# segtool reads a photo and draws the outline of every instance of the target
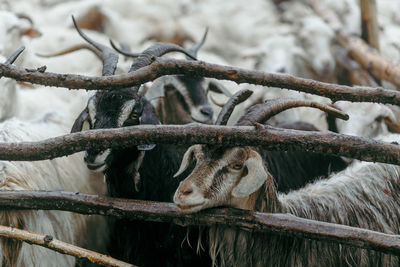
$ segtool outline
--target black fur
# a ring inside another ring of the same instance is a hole
[[[188,243],[183,241],[186,236],[188,228],[163,223],[134,221],[124,219],[111,221],[111,240],[109,246],[109,252],[113,257],[141,266],[203,266],[212,264],[208,254],[197,255],[196,251],[189,247]],[[166,145],[157,145],[153,150],[146,151],[139,169],[140,181],[136,187],[140,192],[135,191],[135,185],[134,178],[136,174],[135,163],[138,159],[140,152],[136,146],[119,150],[113,149],[105,161],[109,167],[105,170],[108,194],[113,197],[168,202],[172,202],[172,197],[179,184],[179,180],[172,177],[178,169],[187,147],[174,147]],[[141,118],[145,118],[143,123],[154,124],[159,123],[151,104],[146,100],[128,90],[101,93],[96,100],[96,117],[95,128],[107,128],[116,126],[120,107],[126,102],[133,99],[137,100],[135,107]],[[198,235],[198,229],[192,229],[189,237],[191,244],[196,244]],[[94,158],[101,151],[87,151],[87,159]]]
[[[207,253],[196,254],[195,250],[189,247],[187,242],[183,242],[187,232],[187,228],[169,224],[152,222],[132,221],[124,219],[115,221],[111,237],[110,252],[112,256],[141,266],[210,266],[211,262]],[[105,172],[109,194],[114,197],[118,197],[166,202],[171,202],[180,180],[171,178],[178,169],[186,147],[173,147],[166,145],[157,145],[154,149],[146,152],[141,166],[139,170],[140,176],[139,192],[135,192],[133,181],[135,174],[130,165],[138,154],[138,150],[134,148],[112,152],[112,158],[111,167]],[[190,232],[189,240],[191,244],[196,244],[199,232],[194,227]]]

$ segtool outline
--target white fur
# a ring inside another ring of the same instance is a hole
[[[59,190],[92,194],[100,193],[98,183],[102,183],[101,178],[90,174],[82,160],[82,153],[76,154],[51,160],[29,162],[25,161],[0,161],[0,190]],[[58,211],[0,211],[0,224],[11,225],[42,234],[47,234],[66,242],[99,250],[104,250],[106,241],[106,227],[104,219],[98,216],[87,216]],[[56,122],[52,122],[50,117],[41,120],[26,122],[16,119],[8,120],[0,125],[0,142],[40,141],[46,138],[63,134],[66,127]],[[12,266],[34,266],[39,263],[43,266],[67,266],[72,266],[76,260],[72,257],[43,248],[23,243],[21,248],[12,259],[8,258],[10,248],[5,246],[4,239],[0,245],[0,258],[2,263],[15,264]],[[94,222],[97,226],[89,225]]]

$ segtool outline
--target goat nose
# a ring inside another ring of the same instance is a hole
[[[203,115],[211,117],[209,116],[212,116],[213,112],[212,108],[209,106],[205,106],[201,108],[200,111]]]

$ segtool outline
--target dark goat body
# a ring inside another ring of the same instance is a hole
[[[162,223],[141,221],[123,220],[115,220],[110,249],[111,256],[142,266],[211,266],[211,261],[207,253],[203,251],[198,255],[188,244],[185,239],[189,239],[191,244],[196,244],[199,233],[197,228],[193,228],[189,234],[187,228],[175,225]],[[157,145],[154,149],[146,152],[139,170],[140,180],[138,185],[134,185],[135,170],[131,166],[139,152],[136,147],[112,152],[112,158],[111,167],[105,171],[110,196],[117,197],[166,202],[170,202],[179,183],[179,179],[172,179],[173,175],[179,167],[184,152],[187,147],[173,147],[166,145]],[[135,191],[136,186],[140,191]]]
[[[255,149],[260,154],[269,170],[275,179],[278,192],[286,192],[297,189],[318,178],[328,177],[331,173],[341,171],[347,167],[347,163],[340,157],[308,152],[292,152],[270,151],[260,148]],[[297,121],[298,122],[280,124],[276,127],[291,129],[309,131],[319,131],[316,127],[311,124],[305,122]]]

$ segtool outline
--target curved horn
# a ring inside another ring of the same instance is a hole
[[[148,91],[150,87],[150,86],[145,85],[147,84],[142,84],[138,91],[138,94],[143,97],[144,96],[145,96]]]
[[[218,103],[218,100],[217,102],[211,94],[210,97],[211,103],[212,101],[214,105],[215,103],[215,105],[220,107],[223,108],[226,103],[225,104],[223,103]]]
[[[24,51],[25,47],[26,46],[22,46],[16,50],[5,62],[4,64],[13,64],[14,62],[20,54]]]
[[[132,53],[126,49],[122,48],[124,47],[118,48],[114,42],[111,39],[109,40],[111,45],[113,49],[117,51],[119,53],[125,56],[130,57],[139,57],[140,55],[140,53]]]
[[[103,61],[103,65],[102,76],[114,75],[117,66],[118,60],[118,54],[113,51],[112,49],[105,46],[92,40],[81,31],[76,22],[74,18],[74,16],[72,16],[72,18],[74,25],[80,36],[90,44],[96,48],[101,52],[101,57]]]
[[[197,43],[188,49],[188,52],[195,57],[197,57],[197,53],[198,51],[202,46],[205,42],[208,32],[208,26],[205,30],[205,31],[201,40],[199,43]],[[192,59],[189,57],[187,57],[187,59]]]
[[[244,89],[234,94],[228,101],[221,110],[215,123],[215,125],[226,125],[229,119],[229,118],[235,107],[237,105],[241,103],[246,100],[246,99],[252,95],[253,91],[246,89]]]
[[[103,60],[101,53],[101,52],[92,46],[88,44],[78,44],[65,49],[61,51],[50,54],[45,54],[35,53],[37,56],[42,57],[46,57],[46,58],[59,56],[67,54],[83,49],[87,49],[91,51],[101,60]]]
[[[172,52],[180,52],[186,55],[195,60],[197,59],[182,47],[175,44],[163,42],[159,42],[155,44],[148,48],[140,54],[138,58],[133,62],[129,71],[130,72],[134,71],[151,64],[155,57],[159,57],[167,53]]]
[[[279,98],[275,99],[267,100],[262,104],[255,105],[248,110],[239,120],[236,124],[238,126],[249,125],[253,125],[254,122],[263,123],[269,119],[273,116],[283,111],[291,108],[300,107],[308,107],[317,108],[343,120],[348,120],[349,116],[345,113],[329,105],[325,105],[314,101],[305,100],[301,100],[286,98]]]
[[[223,85],[215,81],[211,80],[210,79],[206,93],[207,95],[209,92],[210,91],[218,93],[223,94],[228,97],[231,97],[232,95]]]

